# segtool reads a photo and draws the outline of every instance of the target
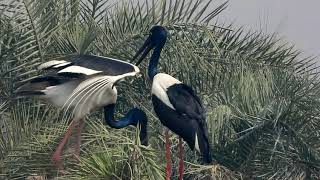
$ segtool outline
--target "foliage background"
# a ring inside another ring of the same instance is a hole
[[[81,160],[77,164],[72,156],[72,146],[66,149],[64,155],[66,170],[65,175],[59,175],[51,165],[50,156],[68,124],[69,118],[64,116],[61,110],[31,99],[15,99],[13,93],[16,87],[26,79],[38,74],[36,66],[55,57],[59,54],[94,54],[108,56],[129,61],[142,43],[148,30],[155,24],[164,25],[171,33],[161,57],[160,71],[171,74],[194,88],[205,103],[213,155],[217,163],[210,165],[202,165],[196,153],[190,151],[186,145],[186,179],[319,179],[319,136],[320,132],[319,123],[319,82],[314,57],[302,58],[298,51],[273,35],[268,35],[257,32],[245,32],[240,28],[215,22],[215,18],[228,4],[217,4],[216,9],[207,9],[210,2],[185,0],[146,0],[142,3],[126,0],[112,3],[107,0],[20,0],[6,1],[0,0],[0,116],[1,120],[0,153],[0,178],[17,179],[34,177],[68,179],[163,179],[165,166],[164,157],[164,141],[161,134],[163,129],[153,112],[150,100],[150,83],[145,74],[146,62],[141,67],[144,75],[132,82],[120,83],[117,107],[117,117],[121,116],[134,106],[140,107],[147,112],[150,121],[149,128],[150,146],[146,147],[139,144],[137,129],[130,127],[119,130],[114,130],[103,124],[101,112],[96,112],[87,118],[85,130],[82,135]],[[177,138],[173,136],[172,150],[175,170],[173,176],[177,179]]]

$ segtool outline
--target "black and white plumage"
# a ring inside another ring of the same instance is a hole
[[[139,68],[136,66],[130,63],[120,60],[108,57],[105,57],[93,55],[71,55],[61,58],[63,59],[49,61],[49,62],[41,64],[38,68],[38,69],[43,70],[56,70],[58,71],[66,68],[70,66],[74,66],[74,71],[78,66],[79,70],[74,73],[78,72],[84,74],[89,75],[92,73],[101,73],[105,75],[114,76],[121,75],[134,72],[139,72]],[[86,70],[87,68],[87,71],[83,71],[81,70]],[[81,68],[86,68],[84,69],[80,70],[82,69]]]
[[[114,108],[117,98],[117,91],[115,84],[120,80],[126,77],[135,76],[140,72],[138,67],[127,62],[111,58],[91,55],[70,55],[41,64],[38,69],[47,72],[46,76],[34,77],[16,90],[17,96],[32,96],[45,100],[58,107],[61,107],[67,110],[71,109],[73,113],[73,119],[64,137],[58,146],[53,156],[53,161],[60,164],[61,168],[61,152],[64,145],[71,134],[73,128],[79,123],[77,140],[78,142],[77,146],[79,152],[80,140],[80,132],[83,125],[83,120],[86,115],[99,108],[104,107],[105,113],[105,122],[114,128],[122,128],[129,125],[136,125],[139,123],[147,123],[147,118],[144,112],[137,108],[130,110],[126,115],[118,121],[114,120]],[[141,141],[147,144],[146,125],[142,125],[141,134],[142,132]]]
[[[208,137],[208,132],[205,117],[205,113],[204,108],[199,98],[191,88],[168,74],[157,72],[157,67],[161,51],[165,44],[167,37],[167,32],[163,26],[155,26],[150,30],[150,34],[142,47],[137,52],[133,59],[134,60],[141,54],[141,56],[136,64],[137,66],[145,58],[150,50],[153,50],[148,69],[148,75],[152,82],[152,100],[155,111],[162,124],[185,140],[191,149],[195,149],[201,153],[205,162],[209,164],[212,160],[210,152],[210,147]],[[180,174],[179,179],[182,179],[183,175],[183,162],[181,159],[180,163],[179,174]],[[170,179],[171,171],[171,164],[167,164],[167,175],[166,179]],[[169,161],[169,152],[166,156]],[[182,147],[181,152],[182,154]]]
[[[48,71],[47,75],[31,79],[29,82],[17,89],[17,95],[34,95],[51,103],[58,107],[63,107],[66,109],[73,109],[74,116],[75,120],[81,118],[98,108],[111,104],[115,104],[117,97],[117,90],[114,84],[118,81],[126,77],[133,76],[140,72],[138,67],[126,62],[110,58],[88,55],[76,55],[72,56],[67,56],[60,60],[54,60],[41,64],[37,69]]]
[[[192,150],[196,149],[198,151],[203,155],[205,162],[211,162],[210,151],[208,141],[208,135],[206,123],[205,118],[205,114],[204,109],[200,100],[191,88],[178,80],[167,74],[162,73],[158,73],[153,79],[152,88],[152,100],[154,107],[154,109],[159,118],[162,123],[172,131],[182,137],[187,143]]]

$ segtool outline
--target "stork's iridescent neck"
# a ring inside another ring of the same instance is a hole
[[[155,48],[151,57],[148,69],[148,75],[151,81],[153,80],[154,76],[158,73],[157,66],[159,62],[160,54],[163,47],[164,46],[158,45],[160,46],[156,46],[156,48]]]
[[[146,145],[148,145],[147,126],[148,119],[144,111],[140,110],[141,109],[135,108],[131,109],[125,116],[117,120],[114,119],[115,104],[110,104],[112,105],[105,106],[104,109],[105,121],[110,127],[118,129],[125,127],[129,125],[138,126],[139,123],[140,127],[140,138],[141,144]]]

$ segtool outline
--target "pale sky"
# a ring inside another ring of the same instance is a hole
[[[294,45],[305,52],[305,55],[320,55],[320,0],[243,0],[229,0],[229,7],[223,12],[222,12],[219,18],[219,22],[232,23],[238,26],[242,26],[252,30],[261,30],[268,33],[276,33],[285,40]],[[226,0],[216,0],[214,4],[224,2]]]
[[[232,23],[237,26],[243,26],[250,30],[261,30],[268,33],[277,33],[285,40],[294,45],[299,49],[304,51],[306,55],[320,55],[320,0],[229,0],[229,5],[227,9],[219,15],[219,22],[226,24]],[[214,8],[227,0],[214,0],[210,8]],[[119,0],[111,0],[108,2],[116,2]],[[4,0],[4,2],[8,2],[10,0]],[[137,0],[143,2],[144,0]]]

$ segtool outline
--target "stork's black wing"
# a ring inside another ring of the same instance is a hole
[[[174,107],[176,112],[183,116],[187,116],[189,118],[183,118],[186,124],[190,124],[189,128],[193,127],[192,128],[194,132],[198,135],[200,147],[200,150],[203,155],[206,162],[211,162],[210,147],[208,138],[208,134],[207,125],[205,119],[205,112],[201,102],[199,98],[190,87],[184,84],[176,84],[171,86],[167,90],[167,94],[170,102]],[[191,130],[186,130],[187,132]]]
[[[113,76],[134,72],[136,70],[134,65],[124,61],[108,57],[104,57],[91,55],[79,55],[75,56],[70,56],[71,62],[79,66],[91,69],[98,71],[103,71],[103,74]]]
[[[200,121],[204,121],[205,117],[205,114],[204,109],[201,102],[199,98],[194,92],[191,87],[188,86],[184,84],[177,84],[170,86],[167,91],[167,94],[170,101],[178,113],[185,114],[190,117],[196,119]]]
[[[92,55],[69,55],[67,56],[63,56],[40,65],[38,69],[47,70],[52,70],[57,72],[65,70],[64,73],[67,72],[72,74],[82,74],[86,75],[99,74],[114,76],[128,73],[137,71],[137,67],[132,64],[116,59],[108,57],[104,57]],[[78,68],[78,73],[77,71]]]
[[[168,99],[169,97],[170,102],[176,110],[176,111],[182,115],[186,115],[192,119],[196,120],[205,136],[206,139],[208,139],[208,135],[207,126],[205,119],[205,112],[202,104],[199,98],[192,89],[192,88],[184,84],[177,84],[170,86],[167,91]]]

